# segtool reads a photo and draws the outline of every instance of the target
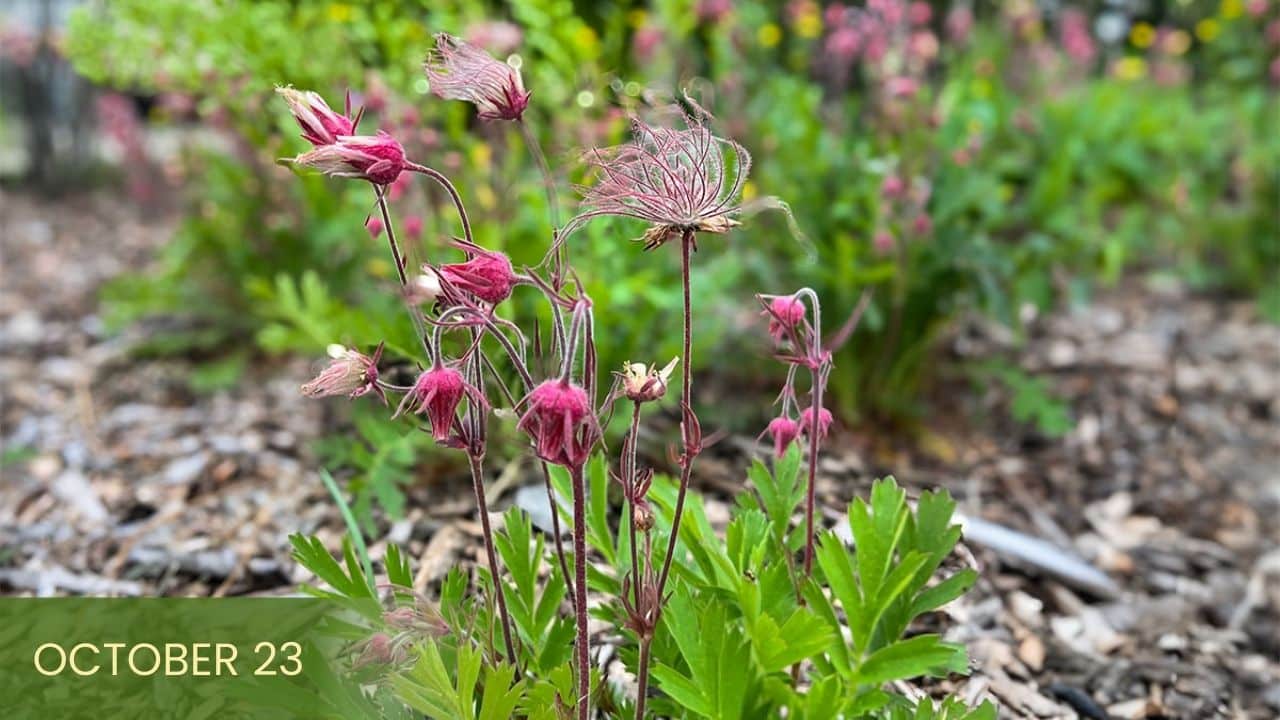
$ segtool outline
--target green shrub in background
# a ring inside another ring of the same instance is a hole
[[[687,0],[576,7],[566,0],[523,0],[499,6],[460,2],[228,2],[191,5],[179,0],[124,0],[79,11],[72,24],[68,49],[78,68],[95,81],[142,91],[195,93],[204,119],[238,138],[234,152],[191,155],[190,213],[151,273],[123,278],[108,289],[108,307],[120,322],[157,314],[187,314],[191,322],[156,338],[157,349],[198,349],[224,363],[209,377],[229,382],[247,359],[243,340],[254,339],[259,351],[316,353],[331,341],[364,347],[385,336],[393,350],[411,338],[383,288],[368,288],[368,269],[393,282],[380,241],[350,230],[371,210],[366,196],[344,189],[339,203],[321,178],[285,178],[272,159],[292,155],[302,144],[258,77],[318,90],[336,102],[345,86],[363,92],[371,125],[414,127],[413,140],[478,203],[476,238],[524,263],[537,260],[546,246],[549,209],[536,168],[513,129],[476,123],[459,104],[433,102],[409,58],[424,56],[432,29],[510,35],[533,99],[528,115],[555,168],[567,168],[578,149],[614,143],[625,130],[624,116],[685,87],[758,157],[747,194],[784,196],[807,240],[797,240],[783,221],[763,217],[730,237],[739,252],[708,253],[693,284],[706,321],[696,353],[715,358],[736,344],[751,293],[813,284],[836,310],[852,308],[866,287],[874,292],[865,320],[838,357],[831,391],[846,417],[911,420],[918,414],[938,335],[959,315],[980,311],[1016,329],[1025,308],[1079,300],[1129,269],[1176,271],[1200,286],[1261,294],[1263,310],[1280,319],[1279,142],[1276,92],[1265,80],[1278,51],[1264,29],[1280,15],[1273,2],[1259,19],[1233,1],[1183,4],[1167,17],[1131,18],[1113,43],[1096,40],[1087,59],[1062,51],[1067,12],[1041,16],[1030,3],[1000,3],[962,35],[952,17],[968,5],[931,3],[931,18],[902,37],[931,33],[936,45],[890,47],[885,60],[844,62],[831,51],[842,20],[817,3],[743,3],[724,13]],[[626,243],[639,232],[626,222],[594,224],[573,239],[574,262],[591,269],[589,292],[605,316],[627,319],[600,329],[601,369],[613,369],[635,352],[656,358],[675,355],[671,340],[651,348],[652,328],[677,321],[676,301],[663,292],[678,270],[674,262],[636,264]],[[433,188],[408,187],[425,223],[417,253],[436,257],[457,230]],[[735,368],[745,386],[770,369],[747,355]],[[755,419],[727,412],[714,422],[749,430]],[[561,218],[572,209],[568,177],[560,176]],[[911,92],[889,93],[900,77],[916,82]],[[901,194],[885,193],[890,177],[902,181]]]

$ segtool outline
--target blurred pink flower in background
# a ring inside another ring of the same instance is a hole
[[[1255,18],[1259,18],[1265,15],[1268,9],[1268,0],[1250,0],[1246,5],[1246,10],[1251,17]]]
[[[652,60],[664,39],[664,32],[656,26],[647,25],[636,30],[633,39],[633,50],[635,57],[638,61],[645,62]]]
[[[892,252],[896,244],[893,235],[887,231],[882,230],[876,233],[873,238],[873,247],[876,252],[881,255],[887,255]]]
[[[916,2],[912,2],[909,9],[909,15],[911,24],[915,26],[923,26],[928,25],[932,18],[932,8],[929,3],[918,0]]]
[[[1269,65],[1269,72],[1270,78],[1273,84],[1280,85],[1280,57],[1276,57]]]
[[[370,216],[365,223],[365,227],[372,238],[376,238],[380,236],[385,228],[383,222],[380,218]]]
[[[1088,19],[1082,11],[1074,8],[1063,10],[1060,21],[1060,40],[1064,50],[1071,59],[1081,64],[1086,64],[1093,60],[1097,52],[1097,47],[1090,33]]]
[[[965,44],[969,39],[974,21],[972,10],[967,6],[962,5],[953,8],[948,14],[945,22],[948,40],[960,44]]]
[[[485,21],[468,26],[464,33],[467,41],[499,56],[510,54],[519,48],[523,41],[523,32],[519,26],[507,21]]]
[[[730,14],[733,8],[733,4],[732,0],[699,0],[696,5],[695,9],[695,13],[700,21],[706,23],[718,23]]]
[[[885,88],[886,92],[890,97],[897,98],[907,98],[914,97],[919,89],[919,83],[915,78],[907,76],[897,76],[888,79],[885,83]]]
[[[407,215],[404,220],[404,226],[406,234],[412,239],[417,239],[421,237],[424,226],[424,222],[421,216],[417,215]]]

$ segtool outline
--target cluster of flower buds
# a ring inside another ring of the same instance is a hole
[[[782,407],[781,413],[770,421],[759,437],[771,439],[775,456],[781,457],[793,442],[816,432],[819,440],[827,436],[833,421],[832,413],[824,407],[820,407],[815,420],[812,404],[796,414],[799,405],[794,385],[796,375],[794,368],[809,369],[813,384],[825,384],[831,365],[831,351],[823,348],[819,329],[816,324],[818,320],[816,296],[810,291],[803,290],[789,295],[757,295],[763,310],[762,314],[768,321],[768,331],[775,343],[777,358],[793,368],[779,397]],[[814,303],[814,323],[810,323],[804,300],[806,296]]]

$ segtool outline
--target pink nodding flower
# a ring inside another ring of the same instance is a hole
[[[741,193],[751,165],[750,154],[736,142],[715,136],[704,124],[710,115],[686,97],[686,102],[693,109],[684,113],[684,129],[651,126],[637,119],[632,122],[633,139],[624,145],[589,151],[584,159],[593,172],[595,182],[583,190],[581,213],[569,221],[559,235],[562,240],[591,219],[602,216],[623,216],[647,221],[651,226],[640,239],[648,251],[680,236],[685,231],[724,233],[739,223],[733,218],[742,212]]]
[[[390,135],[380,130],[376,135],[341,135],[334,144],[323,145],[296,157],[293,162],[303,166],[314,168],[330,176],[362,179],[384,186],[393,184],[408,165],[403,147]]]
[[[484,400],[479,391],[467,383],[460,372],[444,365],[438,364],[420,374],[411,389],[403,398],[395,414],[399,415],[408,407],[415,413],[425,413],[431,425],[433,438],[438,442],[448,442],[457,410],[464,397],[469,395],[474,402],[483,404]]]
[[[319,375],[309,382],[301,386],[302,394],[314,398],[344,395],[354,399],[371,393],[379,397],[385,404],[386,398],[378,382],[379,375],[377,366],[383,350],[383,345],[379,344],[371,358],[355,350],[333,345],[330,352],[332,360]]]
[[[818,419],[817,426],[819,439],[825,439],[829,433],[830,427],[833,422],[833,417],[831,412],[825,408],[820,408],[818,415]],[[813,409],[810,407],[804,409],[801,413],[799,425],[800,432],[807,435],[812,431],[813,425]]]
[[[916,216],[912,223],[912,231],[917,235],[923,236],[928,235],[932,232],[933,224],[930,216],[923,212]]]
[[[369,217],[365,224],[365,228],[372,238],[378,238],[382,233],[384,229],[383,221],[377,217]]]
[[[311,91],[302,91],[287,87],[277,87],[276,92],[281,95],[289,106],[291,113],[302,130],[302,137],[315,146],[330,145],[336,143],[339,136],[354,134],[355,122],[347,115],[332,110],[318,93]]]
[[[568,467],[578,467],[586,462],[598,432],[590,403],[584,389],[565,380],[553,379],[539,384],[522,402],[528,407],[519,420],[517,427],[530,435],[534,442],[535,454],[544,461]]]
[[[446,264],[440,266],[439,273],[449,284],[458,289],[469,293],[481,300],[495,305],[508,298],[517,282],[511,262],[505,254],[499,252],[486,250],[474,245],[459,245],[473,255],[465,263]]]
[[[893,235],[887,231],[882,230],[876,233],[873,239],[873,246],[876,252],[881,255],[888,255],[894,248],[895,244],[895,240]]]
[[[528,104],[531,93],[524,90],[520,73],[513,67],[496,59],[480,48],[452,35],[441,33],[436,35],[436,46],[428,56],[425,66],[432,92],[441,98],[468,101],[477,106],[479,117],[483,119],[520,120]]]
[[[919,0],[912,2],[908,10],[910,22],[913,26],[924,26],[928,25],[932,18],[932,9],[929,3]]]
[[[790,338],[791,334],[805,319],[806,311],[804,303],[797,297],[793,295],[785,296],[761,296],[762,301],[769,301],[763,314],[769,319],[768,333],[778,342],[782,342]]]
[[[773,440],[775,457],[782,457],[791,443],[795,441],[801,432],[800,423],[784,415],[773,419],[767,426],[763,434],[768,434]]]

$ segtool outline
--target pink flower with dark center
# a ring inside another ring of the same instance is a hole
[[[778,342],[782,342],[791,338],[792,334],[805,319],[806,311],[804,303],[797,297],[793,295],[786,296],[761,296],[761,300],[769,302],[763,314],[769,319],[768,333]]]
[[[275,90],[281,95],[289,106],[293,116],[302,130],[302,137],[315,146],[331,145],[336,142],[339,136],[354,134],[355,122],[346,115],[333,111],[319,94],[312,91],[302,91],[287,87],[279,87]]]
[[[685,129],[651,126],[637,119],[632,122],[633,140],[623,145],[590,151],[584,159],[593,172],[595,183],[583,189],[582,211],[559,233],[562,240],[591,219],[602,216],[618,216],[636,218],[652,224],[640,239],[647,251],[679,236],[685,231],[723,233],[739,223],[733,217],[741,213],[740,196],[751,165],[750,154],[736,142],[715,136],[704,124],[709,115],[686,98],[693,110],[684,113]]]
[[[769,435],[773,441],[775,457],[782,457],[790,444],[796,440],[801,431],[800,424],[796,421],[784,415],[773,419],[767,426],[763,434]]]
[[[580,387],[565,380],[554,379],[545,381],[532,390],[521,403],[528,407],[519,420],[517,427],[530,435],[534,442],[535,454],[544,461],[568,467],[578,467],[585,463],[597,434],[593,413],[586,392]]]
[[[397,416],[407,409],[419,414],[425,413],[431,425],[433,438],[438,442],[448,442],[459,405],[465,396],[470,396],[474,403],[485,403],[479,391],[467,383],[459,371],[441,364],[436,365],[420,374],[410,391],[403,398],[395,414]]]
[[[367,220],[365,224],[366,229],[372,238],[376,238],[380,236],[385,228],[383,222],[380,218],[370,216]]]
[[[818,415],[818,421],[817,426],[819,439],[824,439],[828,436],[830,428],[833,422],[833,417],[830,411],[825,408],[820,408]],[[813,409],[810,407],[804,409],[801,413],[799,425],[800,432],[807,435],[812,431],[813,425]]]
[[[379,344],[371,358],[353,349],[333,346],[330,352],[332,359],[328,366],[315,378],[301,387],[302,393],[308,397],[316,398],[343,395],[354,398],[373,393],[385,403],[387,399],[378,384],[379,373],[377,368],[384,346]]]
[[[407,167],[404,149],[393,137],[380,130],[376,136],[354,135],[340,135],[335,143],[317,147],[313,150],[296,157],[293,162],[303,166],[314,168],[330,176],[362,179],[384,186],[392,184]]]
[[[528,105],[530,93],[524,90],[520,73],[511,66],[496,59],[480,48],[461,39],[441,32],[436,37],[436,46],[427,59],[425,66],[432,92],[441,98],[467,101],[477,106],[479,118],[486,119],[519,120]]]
[[[463,263],[447,264],[440,266],[439,273],[449,284],[458,289],[469,293],[481,300],[496,305],[509,297],[517,281],[510,259],[503,253],[485,250],[471,244],[464,249],[474,254],[469,260]]]

